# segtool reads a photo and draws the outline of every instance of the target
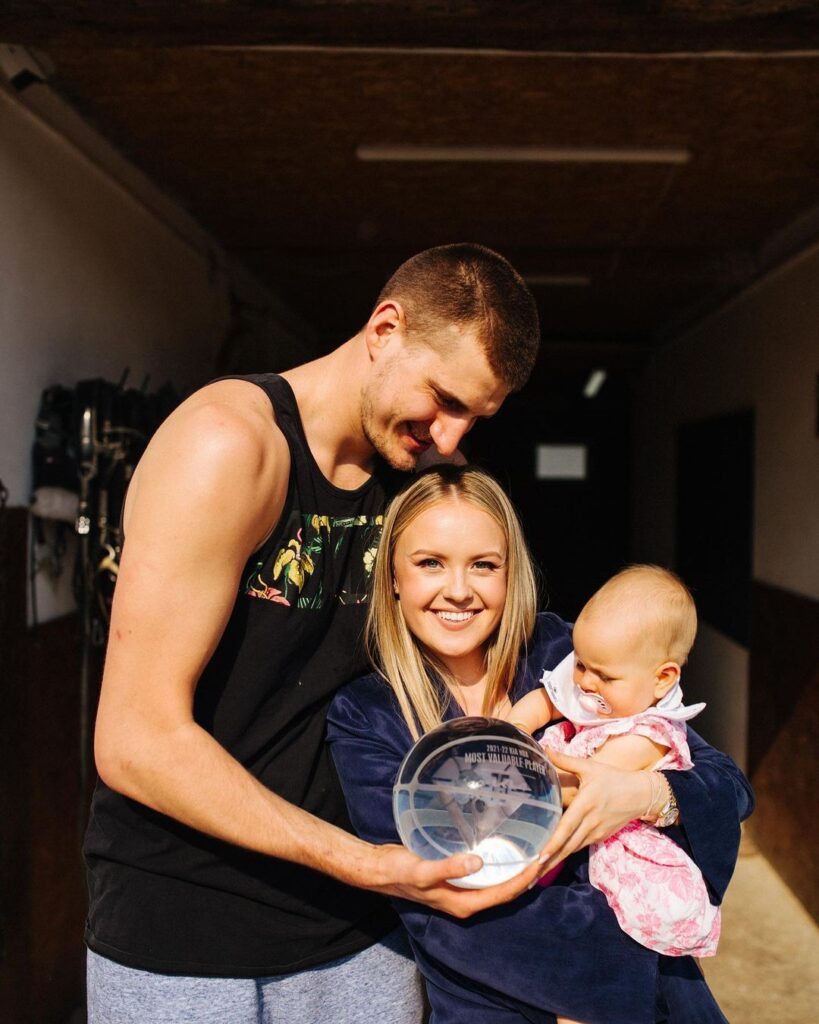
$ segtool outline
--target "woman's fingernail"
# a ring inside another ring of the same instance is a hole
[[[469,873],[474,873],[480,870],[483,865],[482,860],[477,856],[470,856],[466,858],[465,863],[466,868]]]

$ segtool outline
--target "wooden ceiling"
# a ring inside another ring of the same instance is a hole
[[[741,287],[812,234],[819,193],[819,4],[762,0],[740,3],[676,0],[635,3],[451,0],[444,2],[301,0],[271,4],[244,2],[17,2],[6,0],[0,15],[0,40],[38,48],[54,63],[53,84],[104,134],[195,215],[229,250],[313,323],[328,347],[358,329],[384,279],[404,257],[421,248],[453,240],[476,240],[497,248],[534,280],[547,342],[571,342],[596,360],[607,345],[614,361],[666,337]],[[688,163],[381,163],[359,161],[355,149],[364,144],[481,145],[689,149]]]

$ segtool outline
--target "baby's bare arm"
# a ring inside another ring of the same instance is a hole
[[[526,732],[532,733],[548,723],[553,718],[553,707],[544,688],[540,687],[526,695],[512,706],[507,712],[503,713],[503,717]]]
[[[638,735],[611,736],[592,756],[592,760],[605,764],[632,771],[649,769],[662,757],[667,753],[668,748],[657,743],[647,737]]]

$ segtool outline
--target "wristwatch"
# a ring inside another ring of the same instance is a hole
[[[659,811],[658,817],[654,823],[655,827],[662,828],[666,828],[676,824],[679,820],[680,812],[674,792],[666,775],[660,774],[664,780],[667,788],[667,798]]]

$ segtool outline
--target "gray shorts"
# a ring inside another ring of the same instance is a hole
[[[357,954],[294,974],[255,979],[177,976],[160,974],[125,967],[88,950],[87,963],[88,1024],[326,1024],[419,1024],[425,1018],[422,985],[404,930],[400,928],[378,943]]]

